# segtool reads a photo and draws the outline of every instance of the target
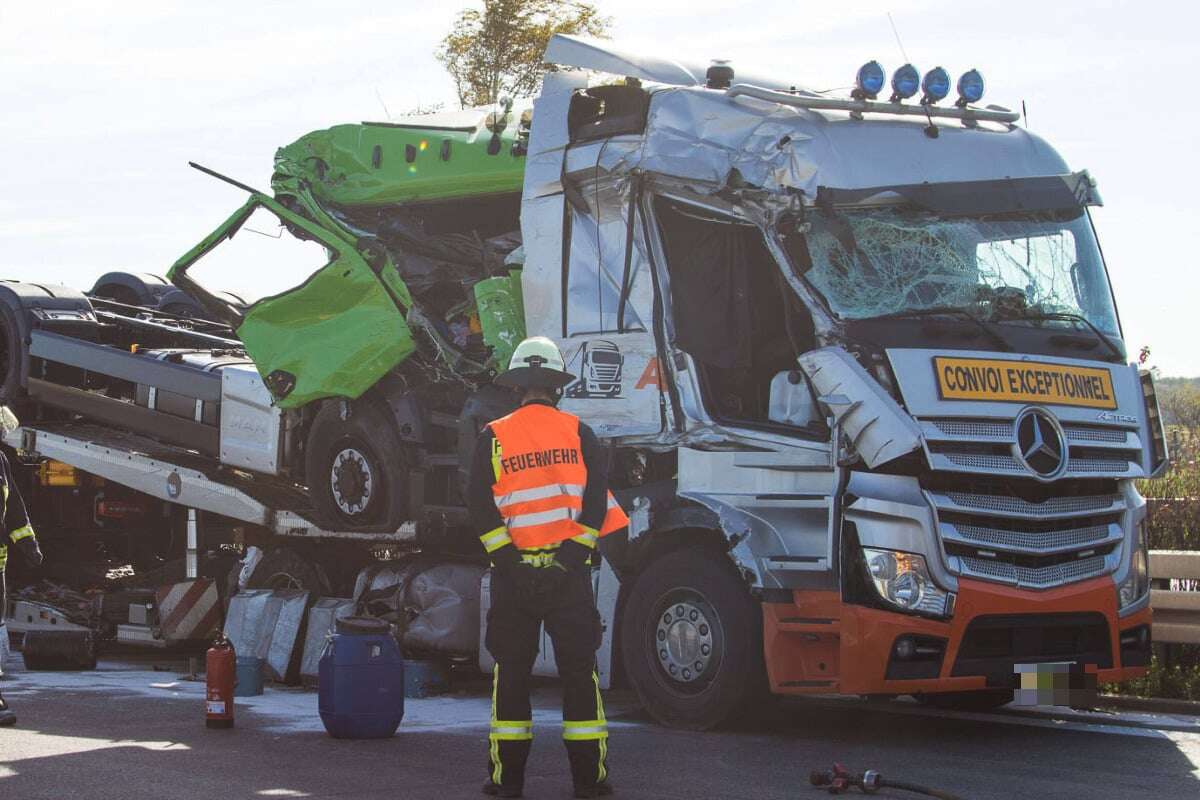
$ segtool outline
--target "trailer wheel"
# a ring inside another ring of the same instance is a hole
[[[309,591],[319,596],[327,596],[330,592],[329,582],[320,566],[305,558],[294,549],[287,547],[279,547],[271,550],[261,559],[247,582],[247,589],[300,589]]]
[[[21,373],[23,344],[15,310],[6,304],[0,304],[0,404],[11,404],[21,393]]]
[[[760,615],[746,588],[731,565],[721,563],[722,556],[706,549],[679,549],[653,562],[637,579],[624,606],[621,623],[621,644],[625,673],[647,711],[660,723],[670,727],[697,730],[710,729],[749,709],[745,708],[756,696],[762,667]]]
[[[396,530],[404,520],[407,511],[408,473],[404,448],[389,417],[370,402],[349,403],[339,401],[328,403],[318,412],[309,435],[306,456],[306,478],[312,500],[325,523],[346,530],[369,528],[381,530]]]
[[[1012,690],[982,690],[923,694],[913,695],[920,704],[942,709],[981,712],[996,709],[1013,701],[1014,697]]]

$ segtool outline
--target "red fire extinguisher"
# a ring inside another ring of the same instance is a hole
[[[232,728],[234,724],[234,693],[236,673],[236,656],[234,647],[222,632],[206,653],[206,725],[210,728]]]

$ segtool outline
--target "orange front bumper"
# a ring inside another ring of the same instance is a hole
[[[1095,673],[1099,682],[1119,682],[1143,675],[1146,667],[1121,665],[1120,632],[1150,624],[1150,608],[1119,619],[1112,579],[1105,577],[1047,591],[1028,591],[975,580],[961,580],[954,615],[949,621],[938,621],[904,614],[842,603],[837,592],[794,592],[792,603],[764,603],[764,649],[772,690],[777,693],[908,694],[983,689],[988,685],[985,675],[952,675],[969,624],[982,616],[1099,613],[1107,624],[1111,666],[1083,663],[1084,670]],[[907,634],[945,640],[945,652],[936,676],[922,679],[888,679],[886,675],[896,639]]]

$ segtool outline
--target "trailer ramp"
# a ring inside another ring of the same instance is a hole
[[[417,525],[408,521],[396,531],[330,531],[317,524],[306,496],[298,486],[280,480],[217,465],[198,453],[169,445],[139,435],[85,422],[55,422],[21,426],[4,436],[6,444],[30,454],[56,460],[162,500],[267,528],[280,536],[316,539],[357,539],[374,542],[403,543],[416,541]]]

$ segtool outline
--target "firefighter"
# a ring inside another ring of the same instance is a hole
[[[0,498],[3,504],[0,510],[3,520],[3,527],[0,531],[0,678],[3,678],[3,661],[8,649],[8,633],[5,621],[7,605],[5,577],[9,542],[21,549],[26,558],[36,567],[42,563],[43,557],[14,477],[14,473],[6,454],[0,449]],[[6,433],[16,428],[19,424],[15,416],[7,407],[0,406],[0,430]],[[0,727],[13,725],[18,720],[0,693]]]
[[[603,633],[592,593],[590,565],[600,537],[626,526],[628,520],[608,489],[606,457],[593,431],[576,417],[555,408],[565,386],[574,381],[555,343],[544,337],[529,337],[517,345],[507,370],[495,382],[521,391],[521,405],[516,411],[487,425],[477,441],[468,486],[471,519],[494,566],[485,644],[495,661],[486,795],[520,798],[533,733],[529,681],[538,650],[539,628],[543,623],[552,643],[563,688],[563,737],[577,799],[613,794],[607,778],[607,730],[594,658]]]

